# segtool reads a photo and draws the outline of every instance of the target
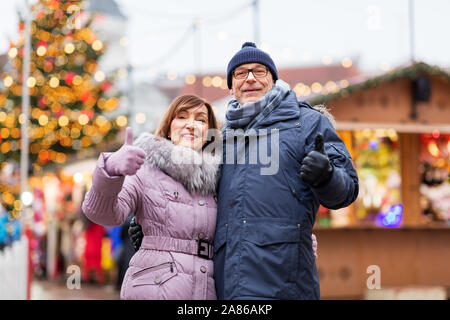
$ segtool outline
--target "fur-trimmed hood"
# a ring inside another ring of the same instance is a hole
[[[316,105],[313,107],[311,107],[315,110],[321,113],[329,119],[334,128],[335,130],[336,128],[336,122],[333,116],[326,107],[327,106],[321,105]]]
[[[207,152],[198,152],[192,149],[181,146],[174,145],[171,141],[154,135],[149,133],[143,133],[135,140],[134,145],[143,149],[146,154],[146,163],[159,169],[183,185],[192,194],[197,193],[206,194],[215,193],[219,178],[220,168],[222,157],[220,154],[214,156]]]

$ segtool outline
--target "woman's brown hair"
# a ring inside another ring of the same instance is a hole
[[[173,120],[179,112],[195,107],[202,107],[204,104],[208,111],[208,129],[218,129],[217,121],[212,107],[210,103],[203,99],[195,95],[187,94],[185,95],[180,95],[174,99],[165,113],[158,127],[155,132],[155,135],[164,138],[169,139],[170,128]],[[207,145],[213,141],[207,141],[203,147],[204,149]]]

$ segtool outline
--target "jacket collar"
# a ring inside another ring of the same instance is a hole
[[[300,110],[298,106],[298,102],[295,93],[291,90],[284,98],[278,106],[264,118],[259,121],[259,122],[255,124],[254,128],[263,127],[267,127],[275,123],[286,121],[294,118],[298,118],[300,114]]]
[[[278,107],[277,107],[270,113],[264,118],[255,125],[254,128],[267,127],[276,123],[281,122],[287,121],[292,119],[296,119],[300,117],[300,108],[298,100],[296,95],[294,91],[290,90],[289,94],[282,100]],[[322,114],[329,119],[332,124],[335,129],[336,127],[336,122],[333,116],[329,111],[324,105],[315,105],[312,109]]]

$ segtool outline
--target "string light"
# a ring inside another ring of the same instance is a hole
[[[195,76],[191,74],[191,75],[186,76],[185,79],[185,83],[189,85],[191,85],[195,83],[196,79],[196,77]]]
[[[53,88],[55,88],[59,86],[59,79],[55,77],[51,77],[50,81],[49,82],[49,86]]]
[[[87,115],[83,114],[79,116],[78,121],[81,125],[86,125],[89,121],[89,117]]]
[[[67,126],[69,122],[69,120],[67,116],[63,115],[64,116],[59,117],[58,122],[59,126],[62,127]]]
[[[36,79],[33,77],[29,77],[27,80],[27,86],[30,88],[34,87],[36,84]]]
[[[431,155],[436,158],[439,158],[440,156],[440,151],[435,141],[430,141],[428,144],[428,150]]]
[[[332,93],[334,93],[338,91],[338,88],[335,82],[333,81],[328,81],[325,86],[328,91]]]
[[[171,80],[172,81],[177,79],[178,75],[177,73],[173,71],[169,71],[167,75],[168,80]]]
[[[328,65],[330,65],[332,62],[332,58],[328,56],[324,56],[322,60],[323,64]]]
[[[207,76],[203,78],[202,82],[205,87],[210,87],[212,84],[212,78],[209,76]]]
[[[81,133],[80,129],[79,129],[75,127],[71,129],[70,136],[72,139],[76,139],[80,137]]]
[[[221,77],[217,76],[213,77],[213,78],[211,82],[214,87],[220,87],[222,83],[222,81],[223,81]]]
[[[340,81],[340,87],[343,88],[347,88],[349,86],[349,82],[345,79],[344,79]]]
[[[24,191],[21,196],[21,200],[24,206],[30,206],[32,204],[33,200],[33,195],[32,193],[28,191]],[[20,210],[20,206],[19,205],[19,209],[16,210]],[[20,200],[19,203],[20,205]]]
[[[84,178],[83,174],[79,172],[78,172],[74,174],[73,179],[76,184],[81,184],[83,182]]]
[[[108,99],[104,104],[103,109],[106,111],[111,111],[115,109],[118,105],[119,101],[116,97],[115,97]]]
[[[103,43],[99,40],[95,40],[92,44],[92,48],[96,51],[100,51],[103,47]]]
[[[143,113],[137,113],[135,118],[137,123],[141,124],[145,123],[146,119],[146,115]]]
[[[25,114],[21,113],[19,116],[19,123],[22,124],[25,122],[25,118],[26,118]]]
[[[82,84],[83,82],[83,80],[81,76],[77,75],[73,78],[72,82],[74,86],[75,85],[77,86]]]
[[[39,46],[36,51],[36,54],[39,56],[44,56],[46,54],[47,50],[48,49],[44,46]]]
[[[74,44],[73,43],[69,43],[65,45],[64,50],[67,54],[72,54],[74,52],[75,48]]]
[[[105,75],[104,72],[100,71],[97,71],[94,76],[95,80],[99,82],[101,82],[105,79]]]
[[[220,87],[221,89],[226,90],[228,89],[227,85],[227,81],[225,80],[223,80]]]
[[[123,127],[127,125],[128,121],[126,117],[124,116],[118,116],[116,120],[116,124],[121,127]]]
[[[2,128],[0,131],[0,135],[2,139],[6,139],[8,138],[10,133],[9,134],[9,129],[7,128]]]
[[[0,151],[4,154],[8,153],[10,150],[10,145],[9,141],[5,141],[7,142],[2,143],[0,149]]]
[[[322,85],[320,83],[316,82],[314,82],[311,86],[312,91],[315,93],[320,93],[322,89]]]
[[[342,60],[342,66],[345,68],[350,68],[352,65],[352,60],[350,58],[346,58]]]
[[[48,119],[47,115],[43,114],[39,117],[39,124],[42,126],[44,126],[48,124]]]
[[[3,81],[6,88],[7,86],[7,88],[10,87],[13,83],[13,78],[10,76],[6,76]]]
[[[18,52],[17,48],[13,47],[8,51],[8,55],[10,59],[14,59],[17,56]]]
[[[438,139],[440,137],[440,133],[439,130],[434,130],[432,133],[433,138]]]

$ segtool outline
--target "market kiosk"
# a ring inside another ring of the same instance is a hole
[[[360,180],[360,191],[357,201],[347,208],[335,211],[320,207],[314,230],[319,242],[317,263],[319,271],[322,298],[396,298],[409,289],[409,297],[449,298],[450,275],[450,74],[438,68],[422,63],[415,63],[380,76],[348,85],[308,99],[312,105],[325,104],[336,119],[338,133],[350,151]]]

